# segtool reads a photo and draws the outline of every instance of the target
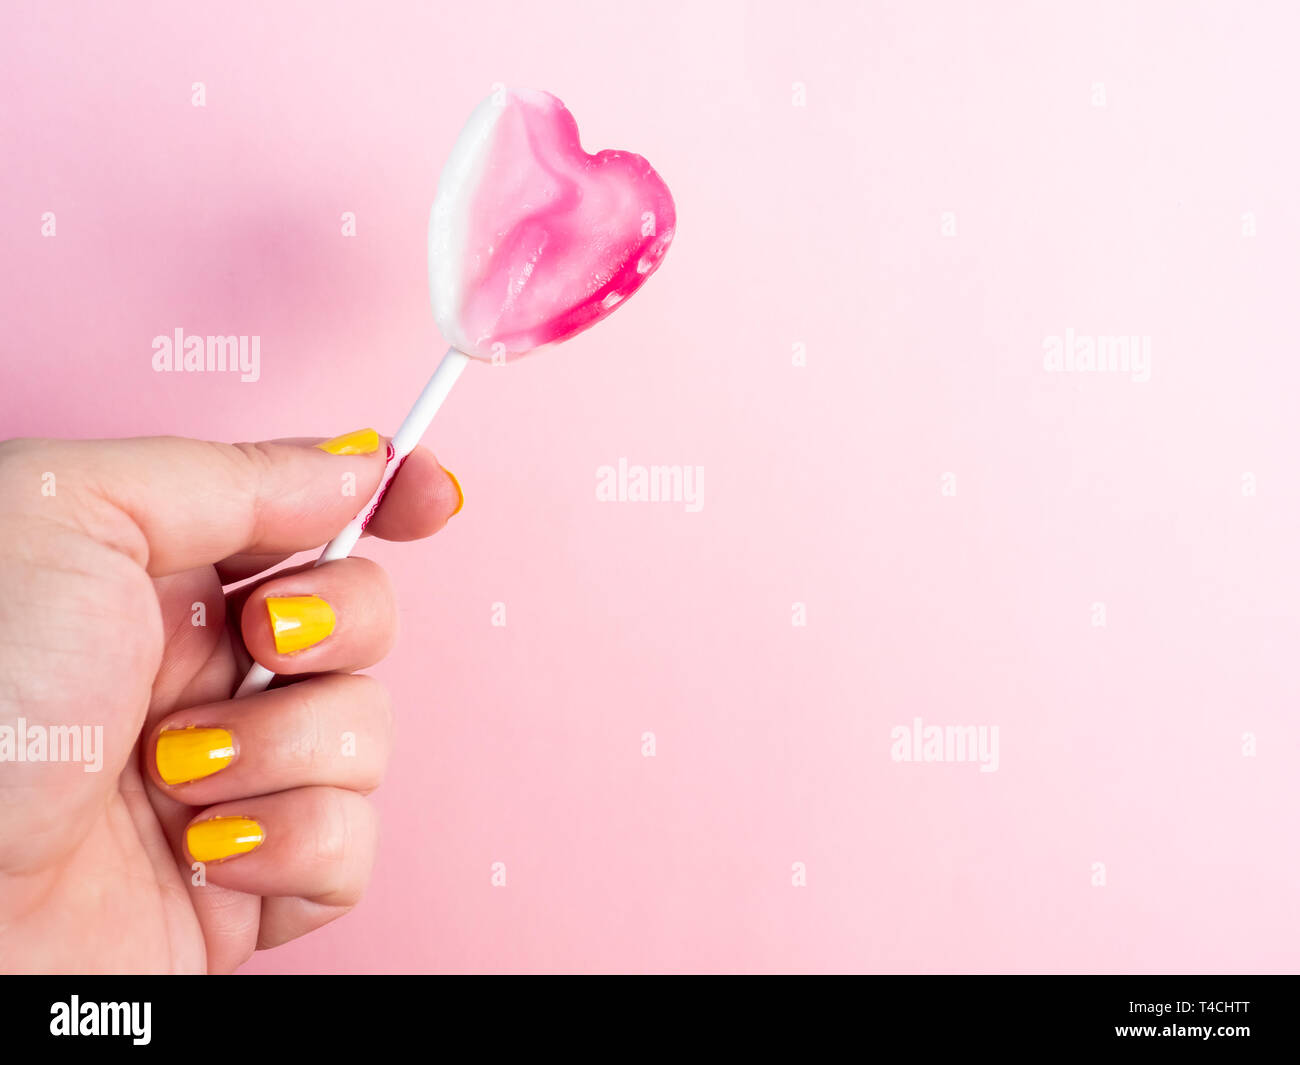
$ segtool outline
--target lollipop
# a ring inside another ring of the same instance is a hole
[[[570,338],[604,319],[657,269],[675,233],[675,208],[667,186],[642,156],[610,149],[590,156],[582,149],[575,119],[556,97],[541,91],[515,89],[496,92],[474,110],[443,168],[429,226],[429,277],[435,321],[450,346],[389,445],[386,467],[378,489],[353,521],[327,545],[316,564],[349,556],[404,459],[413,450],[470,359],[502,363]],[[264,690],[275,674],[255,662],[236,693],[236,697]]]
[[[483,102],[469,120],[443,170],[430,224],[430,280],[435,318],[447,342],[468,356],[504,361],[566,339],[598,322],[645,281],[659,264],[673,236],[676,210],[666,185],[642,157],[621,151],[603,151],[593,156],[583,151],[574,117],[556,97],[544,92],[514,90]]]

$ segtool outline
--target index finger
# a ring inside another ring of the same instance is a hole
[[[364,535],[373,535],[389,541],[409,541],[428,537],[442,529],[450,518],[460,511],[464,498],[458,480],[424,447],[418,446],[406,459],[391,484]],[[296,552],[281,552],[269,554],[240,553],[218,563],[216,567],[222,584],[232,584],[256,575],[283,562]]]

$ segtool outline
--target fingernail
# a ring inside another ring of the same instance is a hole
[[[167,784],[174,785],[205,778],[228,766],[234,757],[232,734],[223,728],[198,728],[192,727],[165,730],[158,737],[156,748],[156,763],[159,774]]]
[[[458,514],[463,507],[464,503],[464,493],[459,481],[453,473],[442,466],[444,472],[455,487],[458,497],[458,502],[451,516]]]
[[[247,853],[255,849],[264,841],[265,835],[261,825],[255,820],[245,817],[218,817],[190,825],[187,831],[187,848],[195,861],[217,861]]]
[[[333,610],[325,600],[316,595],[286,597],[269,597],[265,600],[277,652],[281,654],[291,654],[308,648],[324,640],[334,631],[336,619]]]
[[[361,455],[374,453],[379,447],[379,436],[374,429],[368,428],[347,433],[316,445],[320,449],[335,455]]]

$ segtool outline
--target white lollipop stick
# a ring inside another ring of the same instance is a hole
[[[420,441],[452,387],[470,360],[468,356],[454,348],[449,348],[391,441],[387,463],[378,488],[356,517],[326,545],[315,565],[348,557],[371,519],[390,483],[403,461]],[[263,691],[275,676],[274,672],[255,662],[234,694],[236,698]]]

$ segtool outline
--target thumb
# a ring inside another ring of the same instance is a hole
[[[173,437],[96,441],[22,440],[8,442],[0,449],[2,489],[9,500],[27,499],[25,508],[70,525],[133,558],[151,576],[158,577],[217,562],[233,554],[288,554],[313,547],[331,538],[353,517],[378,486],[387,459],[381,441],[371,430],[336,439],[353,442],[344,451],[356,452],[358,439],[367,453],[332,453],[305,440],[228,444]]]

